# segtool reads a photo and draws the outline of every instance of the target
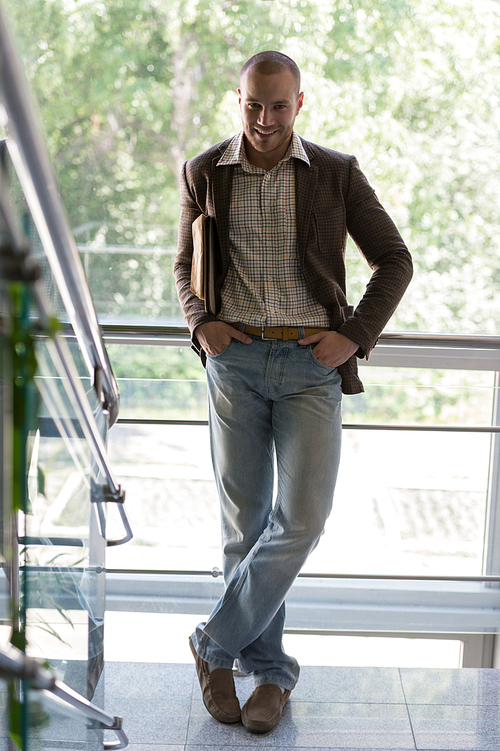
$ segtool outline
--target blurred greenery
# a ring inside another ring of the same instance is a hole
[[[355,155],[396,222],[414,256],[416,271],[412,284],[390,325],[390,329],[467,333],[500,333],[500,204],[500,152],[498,139],[500,88],[499,4],[493,0],[257,0],[250,2],[219,0],[26,0],[21,4],[7,0],[7,5],[99,317],[101,321],[181,322],[172,271],[178,218],[178,177],[184,159],[240,130],[236,89],[240,65],[257,50],[277,48],[295,58],[302,69],[305,104],[295,125],[300,134],[326,146]],[[451,422],[489,424],[492,393],[489,375],[423,371],[389,372],[370,368],[362,372],[368,392],[345,400],[345,420],[369,422]],[[191,351],[182,348],[109,346],[112,364],[120,380],[122,414],[205,420],[206,404],[203,367]],[[371,273],[350,240],[346,257],[350,301],[357,302]]]
[[[127,346],[110,344],[107,348],[120,390],[120,417],[127,417],[202,420],[207,420],[205,373],[200,360],[189,348],[182,348],[159,346]]]
[[[461,371],[371,367],[359,369],[366,389],[365,393],[350,397],[345,397],[343,401],[343,415],[344,423],[380,424],[439,425],[491,426],[494,391],[494,374],[486,371]]]
[[[65,201],[78,242],[90,249],[86,264],[98,311],[104,316],[158,321],[181,320],[171,276],[171,253],[175,248],[178,213],[178,176],[184,159],[237,131],[240,126],[236,89],[239,69],[246,58],[260,49],[279,48],[296,59],[302,69],[305,104],[296,124],[299,133],[326,146],[355,155],[399,227],[416,261],[415,279],[390,325],[392,329],[471,333],[499,333],[500,311],[499,195],[500,5],[493,0],[252,0],[53,0],[6,0]],[[350,297],[353,303],[362,295],[369,271],[350,244],[347,257]]]
[[[486,371],[430,370],[423,369],[370,367],[361,369],[360,374],[366,388],[365,393],[343,398],[343,423],[399,424],[491,425],[494,389],[494,373]],[[120,412],[121,417],[207,420],[205,373],[199,358],[188,348],[110,344],[107,348],[119,386],[121,403]]]

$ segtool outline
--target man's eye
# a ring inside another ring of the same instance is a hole
[[[255,109],[260,108],[260,105],[257,103],[250,103],[247,105],[251,108]]]

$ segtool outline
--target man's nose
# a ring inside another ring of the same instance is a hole
[[[265,107],[261,109],[258,122],[263,126],[268,126],[274,124],[274,118],[273,113],[271,108],[265,108]]]

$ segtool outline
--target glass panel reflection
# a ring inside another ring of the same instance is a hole
[[[93,484],[100,480],[94,461],[62,382],[55,372],[45,340],[37,342],[39,370],[36,380],[42,395],[39,428],[34,443],[29,471],[29,507],[25,519],[23,558],[23,593],[29,654],[45,659],[59,671],[59,676],[73,689],[89,700],[93,697],[103,667],[104,579],[105,545],[97,512],[97,504],[92,502]],[[88,390],[87,395],[93,409],[99,413],[95,391]],[[98,417],[103,431],[104,427],[103,417]]]

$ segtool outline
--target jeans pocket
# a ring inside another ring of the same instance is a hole
[[[316,356],[315,357],[314,350],[315,346],[311,345],[310,345],[308,349],[311,357],[314,363],[325,372],[331,372],[336,369],[334,368],[333,368],[320,362]]]
[[[218,353],[214,355],[208,355],[207,353],[207,359],[213,360],[216,359],[220,358],[229,350],[236,340],[232,339],[226,348],[219,353]]]

